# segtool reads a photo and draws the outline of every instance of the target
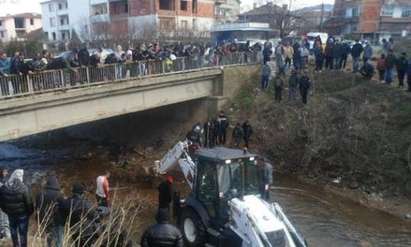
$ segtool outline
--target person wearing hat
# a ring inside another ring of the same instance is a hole
[[[92,203],[85,198],[85,187],[80,183],[75,183],[72,187],[72,196],[66,200],[62,204],[62,211],[65,218],[69,222],[70,231],[72,235],[71,237],[74,242],[77,242],[76,246],[91,246],[98,237],[96,234],[98,226],[98,215],[96,210]]]
[[[52,175],[47,178],[46,184],[42,190],[37,196],[35,201],[35,205],[38,215],[39,219],[42,219],[42,223],[46,225],[45,230],[47,237],[47,243],[49,247],[52,246],[60,247],[63,246],[63,242],[64,226],[65,222],[62,213],[61,208],[61,204],[64,199],[63,195],[60,190],[60,186],[57,177]],[[54,245],[51,244],[54,242]]]
[[[5,185],[0,188],[0,206],[3,211],[7,214],[9,220],[10,228],[11,235],[14,247],[27,247],[27,239],[29,223],[29,219],[32,214],[34,210],[31,194],[28,187],[23,183],[24,170],[20,169],[16,169],[12,174],[8,180]]]
[[[146,230],[142,236],[141,241],[141,247],[183,247],[184,243],[183,237],[179,229],[173,225],[169,223],[169,213],[167,209],[159,209],[156,215],[157,224],[150,227]]]

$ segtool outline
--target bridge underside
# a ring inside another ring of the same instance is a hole
[[[55,91],[43,94],[7,100],[0,107],[0,141],[5,141],[43,132],[80,124],[125,114],[142,111],[173,104],[198,99],[221,95],[222,85],[222,69],[210,69],[188,73],[174,74],[163,76],[104,84],[61,91]]]

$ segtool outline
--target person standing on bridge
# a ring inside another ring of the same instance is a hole
[[[98,176],[96,180],[97,185],[96,192],[96,196],[97,202],[99,207],[109,207],[109,181],[110,175],[111,175],[109,171],[106,171],[105,175]]]

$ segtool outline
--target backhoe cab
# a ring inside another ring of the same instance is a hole
[[[206,242],[211,243],[215,246],[220,246],[223,244],[235,244],[230,246],[241,246],[241,239],[230,229],[224,227],[229,220],[229,201],[234,198],[242,198],[247,195],[259,195],[260,189],[264,187],[263,181],[260,176],[261,173],[257,165],[256,156],[241,150],[218,147],[211,149],[199,149],[192,157],[197,169],[192,191],[180,208],[179,212],[179,222],[187,243],[190,246],[200,246]],[[218,230],[225,229],[221,232]]]

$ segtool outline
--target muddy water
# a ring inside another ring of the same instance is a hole
[[[354,202],[327,192],[320,187],[304,184],[289,177],[277,178],[276,184],[272,191],[272,199],[278,201],[288,215],[297,225],[306,238],[310,246],[328,247],[329,246],[370,246],[393,247],[411,246],[411,223],[407,222],[383,212],[364,207]]]
[[[272,191],[272,199],[279,202],[282,207],[306,238],[310,246],[327,247],[372,246],[390,247],[401,246],[411,246],[411,224],[384,213],[363,207],[353,202],[331,194],[327,194],[322,188],[301,183],[292,178],[286,177],[276,177],[276,183]],[[97,175],[102,173],[106,168],[110,167],[110,162],[105,159],[100,159],[96,157],[90,159],[76,160],[64,159],[68,154],[64,151],[58,152],[54,150],[53,155],[40,150],[34,150],[22,149],[10,144],[0,144],[0,167],[7,167],[11,169],[22,167],[27,171],[28,179],[34,183],[38,183],[47,171],[55,171],[62,181],[65,192],[69,194],[70,184],[74,181],[79,181],[87,183],[92,186]],[[140,221],[140,231],[153,221],[153,216],[155,208],[156,192],[153,185],[147,182],[141,181],[136,184],[132,184],[113,178],[113,183],[123,189],[118,194],[128,196],[133,192],[145,197],[151,205]]]

